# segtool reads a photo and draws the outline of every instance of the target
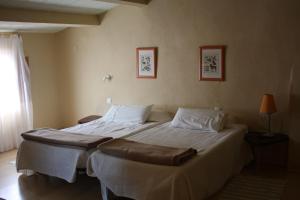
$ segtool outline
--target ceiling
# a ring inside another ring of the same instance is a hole
[[[121,4],[136,6],[143,6],[148,4],[151,0],[0,0],[0,32],[6,32],[10,31],[17,32],[51,32],[49,33],[57,32],[69,27],[96,26],[100,25],[100,24],[105,12]]]
[[[116,6],[117,4],[98,1],[96,0],[0,0],[0,6],[15,8],[21,8],[39,10],[48,11],[52,11],[68,13],[89,14],[100,14]]]
[[[98,0],[0,0],[0,7],[7,9],[18,9],[27,10],[27,16],[33,12],[29,10],[34,10],[41,13],[41,15],[37,17],[36,16],[34,21],[15,20],[15,19],[4,20],[0,19],[0,32],[41,32],[52,33],[57,32],[69,27],[77,27],[84,26],[81,24],[71,24],[66,22],[58,24],[54,22],[45,23],[41,22],[40,24],[38,18],[43,18],[42,14],[45,11],[54,12],[51,15],[55,17],[56,13],[71,14],[72,16],[77,15],[80,17],[80,15],[86,15],[93,16],[98,15],[107,11],[113,8],[119,4],[103,2]],[[18,18],[22,18],[22,12],[17,11],[15,15]],[[4,18],[8,18],[5,15]]]

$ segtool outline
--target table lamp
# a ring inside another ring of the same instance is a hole
[[[268,136],[270,137],[274,135],[271,131],[271,115],[277,111],[273,95],[271,94],[264,94],[261,102],[260,113],[265,114],[267,114],[268,118],[267,124],[268,128],[268,132],[264,134],[264,136]]]

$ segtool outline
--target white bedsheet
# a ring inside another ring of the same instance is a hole
[[[229,177],[240,170],[243,165],[251,158],[243,139],[247,128],[242,125],[235,125],[218,133],[211,133],[199,132],[199,130],[192,130],[169,127],[169,122],[126,138],[128,139],[145,143],[177,147],[192,147],[197,149],[198,153],[196,157],[181,166],[170,166],[156,165],[122,159],[104,154],[99,151],[94,152],[90,157],[88,161],[87,171],[90,176],[96,176],[101,182],[102,189],[106,186],[119,196],[123,196],[139,200],[196,200],[203,199],[220,189]]]
[[[86,168],[87,159],[91,153],[95,151],[95,149],[87,151],[81,148],[52,145],[32,141],[24,140],[21,144],[18,150],[16,162],[17,171],[25,173],[39,172],[44,174],[61,178],[69,182],[74,182],[76,179],[76,168]],[[116,138],[125,137],[129,135],[132,135],[138,132],[155,126],[162,122],[156,122],[146,123],[142,125],[140,124],[134,124],[110,122],[106,122],[103,120],[99,119],[88,123],[78,125],[68,128],[62,130],[69,132],[106,136]]]
[[[123,137],[133,133],[138,132],[140,131],[156,125],[160,123],[156,122],[152,122],[143,124],[121,123],[109,121],[105,121],[100,118],[100,119],[96,120],[83,124],[79,124],[70,128],[62,129],[64,131],[85,134],[98,135],[110,137],[117,138]]]
[[[219,133],[213,132],[205,132],[198,130],[178,128],[172,127],[170,126],[171,122],[168,122],[157,126],[151,129],[143,131],[138,134],[133,135],[125,138],[127,139],[143,143],[174,147],[179,148],[193,148],[200,152],[212,147],[213,144],[217,144],[221,140],[232,134],[233,129],[226,129]],[[234,129],[246,129],[246,127],[241,125],[235,125]]]

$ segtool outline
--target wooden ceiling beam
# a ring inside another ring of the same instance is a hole
[[[98,17],[100,16],[94,15],[75,14],[47,11],[34,10],[26,9],[20,9],[12,8],[0,7],[0,21],[7,22],[41,23],[58,24],[72,25],[76,26],[76,25],[80,26],[87,25],[99,25],[101,22],[101,18]]]

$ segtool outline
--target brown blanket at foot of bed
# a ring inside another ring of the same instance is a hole
[[[146,144],[128,140],[122,139],[114,139],[99,145],[98,147],[100,151],[106,154],[126,159],[130,160],[137,161],[154,164],[166,165],[173,166],[177,166],[182,164],[197,154],[196,150],[191,148],[187,149],[183,148],[177,148],[162,146]]]
[[[36,130],[32,130],[21,134],[22,137],[27,140],[35,141],[43,143],[59,145],[63,145],[79,147],[84,148],[88,150],[96,147],[100,144],[113,138],[109,137],[105,137],[93,135],[89,135],[74,133],[62,131],[54,129],[38,129]]]

